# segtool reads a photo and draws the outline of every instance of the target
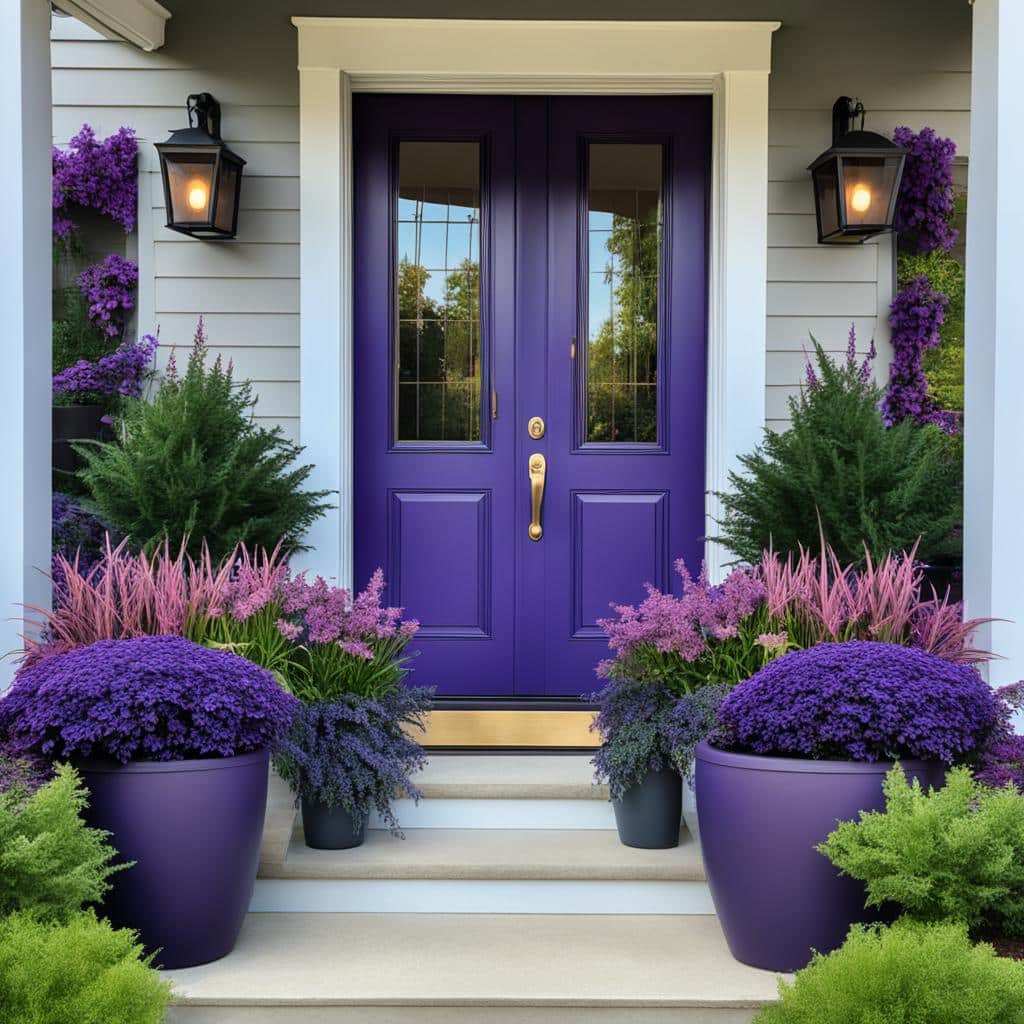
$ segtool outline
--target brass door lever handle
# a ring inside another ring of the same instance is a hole
[[[531,521],[528,532],[530,539],[537,542],[542,538],[543,532],[541,518],[546,472],[546,461],[544,455],[540,453],[535,453],[530,456],[528,465],[530,482],[531,506]]]

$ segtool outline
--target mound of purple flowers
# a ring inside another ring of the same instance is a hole
[[[12,752],[58,759],[97,757],[126,763],[132,760],[174,761],[192,758],[233,756],[274,745],[289,729],[299,702],[281,688],[269,672],[232,653],[205,648],[178,636],[146,636],[127,640],[102,640],[85,647],[42,658],[21,670],[9,691],[0,700],[0,734],[6,734]]]
[[[88,304],[88,319],[108,337],[117,337],[121,335],[128,317],[135,306],[135,293],[138,281],[138,268],[135,263],[116,254],[110,254],[101,263],[92,265],[80,273],[77,278],[78,288]]]
[[[894,223],[896,231],[914,238],[916,251],[924,253],[940,248],[947,252],[956,241],[959,232],[949,224],[954,205],[952,164],[956,153],[956,145],[951,139],[938,136],[933,129],[925,127],[917,134],[907,127],[897,127],[893,133],[893,142],[907,148],[908,152],[896,207]]]
[[[998,703],[973,667],[949,662],[917,649],[872,641],[852,641],[844,643],[825,643],[788,654],[772,662],[734,689],[719,708],[718,716],[724,735],[717,741],[731,748],[760,754],[818,759],[869,761],[903,758],[937,759],[950,765],[981,746],[998,719]]]
[[[158,342],[154,336],[148,334],[138,344],[124,343],[117,350],[93,363],[83,360],[55,375],[52,379],[53,394],[74,393],[84,393],[111,396],[139,397]]]
[[[418,800],[421,795],[409,777],[427,763],[426,752],[410,737],[408,728],[423,728],[423,714],[429,709],[432,689],[399,687],[375,700],[348,693],[335,699],[302,705],[289,736],[280,743],[274,765],[283,779],[289,783],[296,796],[331,808],[340,806],[360,824],[374,807],[393,832],[398,833],[398,824],[390,803],[399,794]]]

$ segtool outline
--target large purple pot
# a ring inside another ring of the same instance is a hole
[[[696,750],[696,796],[705,869],[714,904],[732,955],[739,961],[763,969],[787,972],[806,967],[814,950],[826,953],[843,944],[851,923],[873,919],[864,907],[865,891],[862,882],[840,876],[829,860],[815,849],[842,820],[856,820],[860,811],[884,809],[882,783],[893,762],[816,761],[725,752],[704,742]],[[906,775],[932,787],[942,785],[944,769],[938,762],[903,761]]]
[[[91,794],[87,818],[89,825],[110,831],[121,861],[136,861],[134,866],[113,876],[113,888],[103,902],[102,911],[117,926],[137,929],[148,952],[157,951],[156,963],[163,968],[179,968],[213,961],[232,951],[249,905],[257,871],[268,787],[269,753],[265,750],[233,757],[165,762],[131,762],[126,765],[83,761],[78,767]]]

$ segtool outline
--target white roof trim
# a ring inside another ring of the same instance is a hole
[[[165,24],[172,13],[154,0],[56,0],[56,6],[109,38],[124,40],[147,52],[155,50],[163,46],[165,39]]]

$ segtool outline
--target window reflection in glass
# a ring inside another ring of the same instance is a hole
[[[588,269],[586,437],[587,442],[656,443],[657,430],[658,297],[662,227],[662,146],[658,144],[591,143],[588,148]]]
[[[397,357],[397,441],[479,441],[481,428],[480,361],[480,145],[473,142],[401,142],[399,149],[399,190],[396,227],[398,332]]]

